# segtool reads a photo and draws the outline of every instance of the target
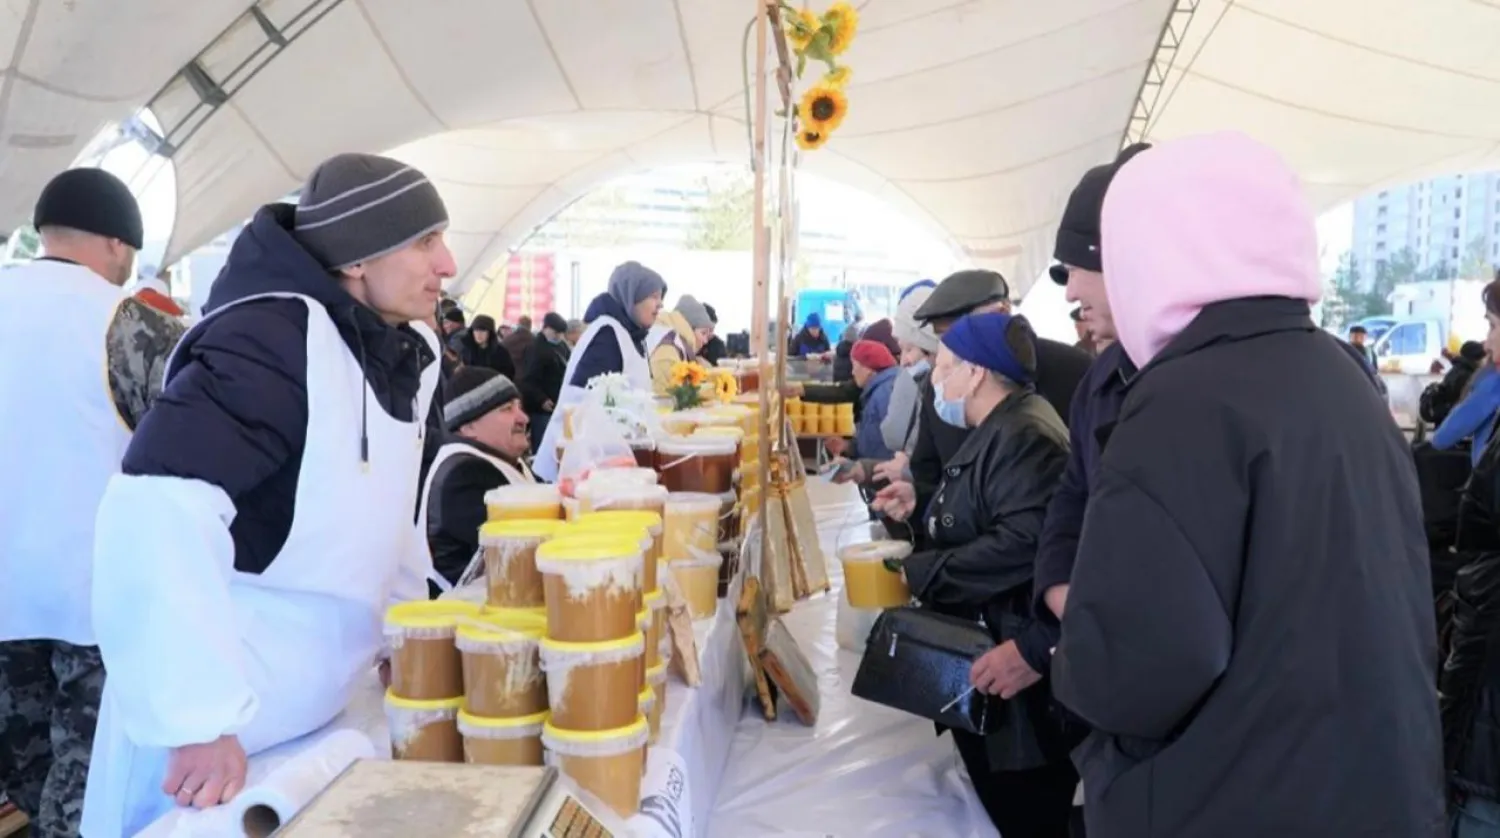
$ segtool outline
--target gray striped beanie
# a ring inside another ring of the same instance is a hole
[[[446,399],[443,405],[443,421],[447,430],[453,432],[493,410],[520,398],[520,392],[511,379],[489,368],[477,367],[464,367],[457,372],[444,387]]]
[[[449,216],[440,194],[423,173],[396,160],[376,155],[347,152],[328,159],[313,171],[302,191],[295,212],[294,237],[326,268],[335,271],[397,251],[432,231],[446,228]]]

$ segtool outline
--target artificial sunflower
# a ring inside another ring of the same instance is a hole
[[[837,129],[847,114],[848,102],[844,93],[840,88],[821,83],[808,89],[802,96],[797,112],[804,130],[813,129],[826,136]]]
[[[738,381],[735,375],[726,370],[716,370],[714,374],[715,396],[722,403],[730,403],[739,392]]]
[[[847,67],[839,67],[825,74],[822,80],[823,85],[841,90],[846,87],[852,74],[852,70]]]
[[[827,141],[828,135],[817,129],[804,127],[799,129],[796,139],[797,144],[801,149],[811,151],[822,147]]]
[[[796,12],[783,23],[789,45],[796,52],[800,53],[806,50],[821,27],[822,21],[809,10],[804,9]]]
[[[828,51],[835,56],[840,55],[846,51],[853,40],[858,26],[858,13],[851,3],[841,0],[833,5],[823,14],[822,23],[831,30]]]

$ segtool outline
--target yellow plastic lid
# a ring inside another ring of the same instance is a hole
[[[643,601],[646,607],[642,610],[655,610],[664,606],[664,592],[659,589],[643,594]]]
[[[589,561],[638,556],[642,553],[640,541],[617,533],[601,532],[597,534],[570,535],[545,541],[537,550],[535,559],[543,561]]]
[[[614,524],[623,524],[643,526],[648,529],[662,526],[662,515],[649,510],[603,510],[586,513],[580,516],[575,523],[586,525],[607,523]]]
[[[561,641],[548,637],[542,637],[541,646],[549,650],[561,652],[598,652],[628,649],[635,645],[644,644],[644,634],[638,631],[630,635],[612,640],[591,642],[575,642]]]
[[[652,681],[665,679],[667,662],[663,661],[650,668],[646,672],[646,679],[648,683]]]
[[[647,684],[638,694],[638,704],[642,704],[653,703],[656,699],[655,690]]]
[[[558,487],[550,484],[508,484],[485,492],[483,500],[486,505],[502,506],[507,505],[528,505],[538,503],[557,503],[561,496]]]
[[[457,636],[481,642],[503,642],[521,637],[540,639],[545,634],[547,623],[545,608],[535,609],[499,609],[483,608],[473,621],[465,620],[458,625]]]
[[[491,538],[550,538],[557,534],[558,529],[564,526],[566,522],[553,519],[515,519],[510,520],[486,522],[479,530],[480,539]]]
[[[545,724],[544,735],[562,742],[579,743],[594,743],[639,736],[647,730],[648,724],[644,716],[638,716],[634,722],[627,726],[610,730],[594,731],[580,731],[566,730],[554,727],[550,720]]]
[[[544,724],[549,718],[549,711],[543,711],[532,715],[509,718],[493,718],[470,715],[467,711],[460,710],[458,717],[458,723],[478,728],[499,729],[523,727]]]
[[[384,622],[393,626],[407,628],[444,628],[456,625],[460,618],[475,618],[479,613],[481,604],[460,600],[416,600],[393,605],[387,609]]]
[[[427,700],[418,700],[408,699],[397,696],[391,691],[387,690],[385,701],[387,706],[398,709],[413,711],[427,711],[457,709],[461,708],[463,701],[462,696],[449,699]]]
[[[651,613],[650,609],[646,607],[643,607],[636,613],[637,623],[643,630],[645,628],[645,624],[649,623],[651,619]]]

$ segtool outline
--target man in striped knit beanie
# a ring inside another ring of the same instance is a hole
[[[212,807],[232,799],[245,783],[247,756],[309,733],[338,715],[383,650],[382,614],[393,601],[425,598],[432,561],[415,521],[420,466],[437,379],[439,345],[427,322],[456,266],[444,238],[449,216],[437,189],[421,172],[388,157],[343,153],[314,169],[296,204],[263,206],[236,240],[200,320],[181,341],[168,369],[162,397],[141,423],[98,509],[93,614],[108,676],[84,807],[83,835],[133,835],[176,806]]]

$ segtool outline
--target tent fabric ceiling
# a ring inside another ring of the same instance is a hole
[[[328,11],[238,90],[174,154],[179,210],[167,257],[181,256],[244,218],[255,206],[293,190],[319,161],[342,150],[385,150],[425,170],[448,200],[462,287],[566,204],[615,175],[693,159],[748,161],[740,43],[754,6],[747,0],[459,0],[419,4],[396,0],[262,0],[256,7],[279,27],[311,5]],[[998,268],[1023,289],[1046,262],[1060,206],[1082,170],[1113,156],[1174,0],[862,0],[861,34],[846,58],[855,71],[848,119],[828,147],[804,157],[804,168],[864,189],[927,225],[979,264]],[[1317,208],[1327,208],[1378,186],[1441,171],[1500,164],[1500,116],[1483,109],[1500,78],[1500,59],[1489,47],[1500,28],[1500,7],[1476,0],[1200,0],[1147,131],[1153,140],[1220,128],[1240,128],[1278,147],[1301,170]],[[49,174],[71,163],[103,124],[126,117],[195,56],[221,84],[266,35],[244,15],[247,0],[32,0],[0,11],[0,45],[10,44],[0,106],[0,223],[20,224]],[[158,99],[164,125],[195,95],[180,77]]]

